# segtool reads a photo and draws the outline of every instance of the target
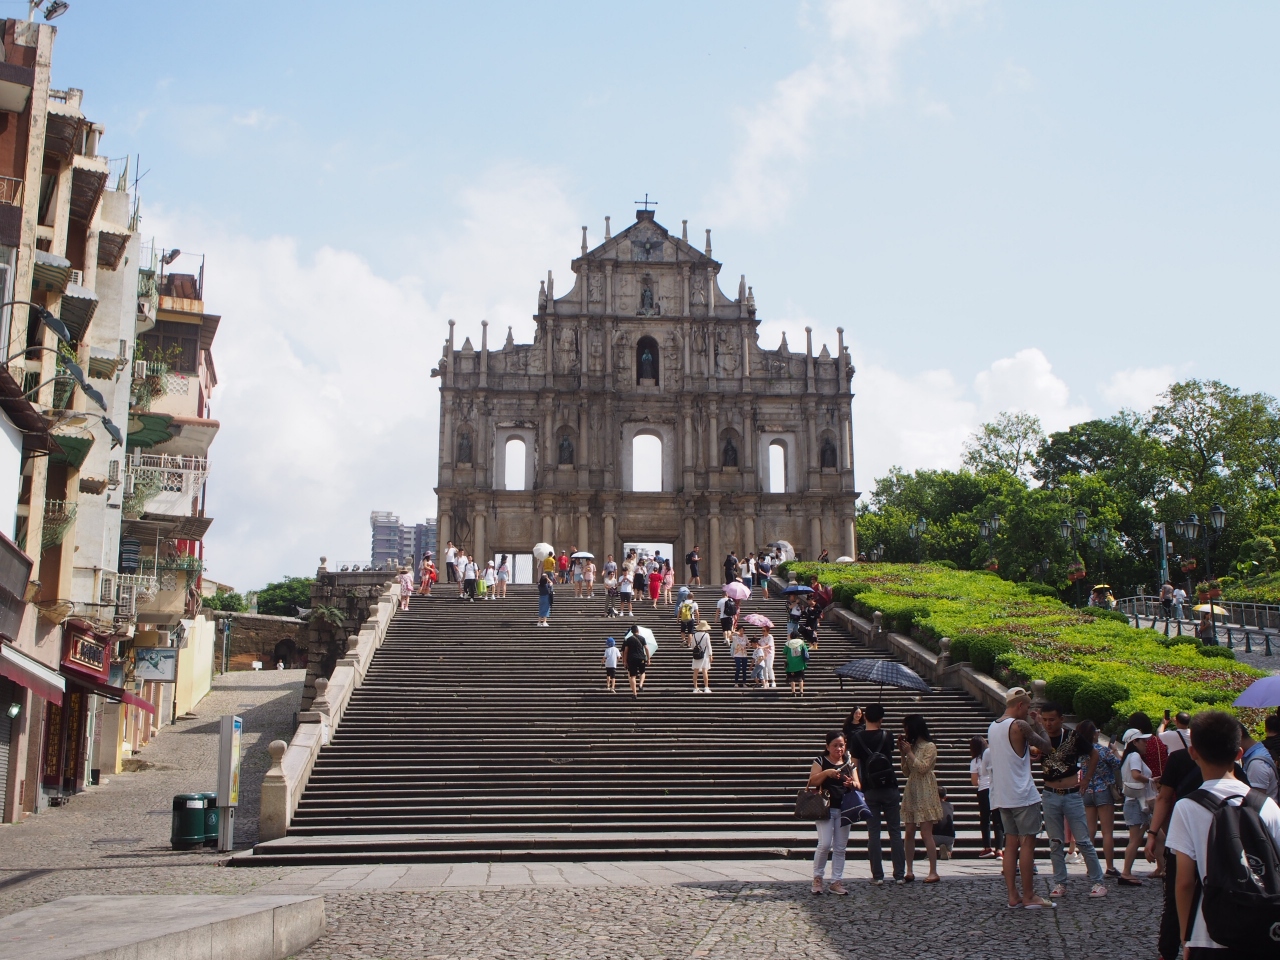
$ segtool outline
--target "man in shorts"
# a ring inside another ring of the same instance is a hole
[[[691,585],[700,585],[699,568],[700,557],[698,551],[698,546],[694,545],[692,549],[686,556],[685,561],[690,570],[688,584]]]
[[[1036,711],[1031,710],[1031,697],[1023,687],[1013,687],[1006,692],[1006,712],[989,726],[988,736],[991,776],[990,800],[992,807],[999,809],[1006,836],[1003,867],[1009,906],[1030,909],[1054,908],[1057,904],[1040,898],[1034,891],[1034,854],[1035,840],[1042,828],[1042,808],[1041,797],[1032,774],[1030,748],[1034,747],[1043,753],[1052,752],[1052,745]],[[1021,872],[1021,895],[1015,881],[1015,869]]]
[[[695,626],[699,618],[699,608],[696,600],[690,595],[680,602],[677,609],[677,617],[680,627],[681,639],[687,643],[689,637],[693,634]]]
[[[648,661],[648,650],[644,639],[632,628],[624,638],[623,645],[623,658],[628,674],[633,699],[638,697],[638,691],[643,689],[644,679]]]

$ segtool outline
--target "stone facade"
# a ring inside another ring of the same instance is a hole
[[[469,338],[456,348],[453,322],[436,375],[441,378],[439,543],[454,540],[482,557],[496,552],[527,553],[537,541],[617,556],[624,541],[672,542],[677,558],[699,545],[707,581],[726,554],[786,539],[807,557],[857,555],[850,390],[854,370],[840,330],[835,357],[825,345],[815,357],[809,330],[804,352],[760,347],[754,294],[742,278],[732,300],[717,283],[722,265],[711,257],[710,230],[702,252],[656,223],[653,211],[637,211],[636,223],[588,251],[584,226],[581,256],[571,263],[576,282],[559,298],[550,272],[539,292],[534,343],[516,344],[510,331],[503,346],[490,349],[485,322],[478,351]],[[656,436],[662,444],[661,492],[634,492],[631,461],[635,436]],[[524,489],[506,490],[508,442],[524,442]],[[770,492],[770,446],[778,444],[785,452],[785,492]]]
[[[254,661],[262,663],[262,669],[275,669],[277,661],[282,662],[286,670],[304,666],[308,659],[308,626],[305,621],[292,617],[218,611],[204,611],[216,622],[215,660],[222,669],[224,619],[230,621],[228,656],[225,670],[234,671],[252,670]]]
[[[344,619],[340,626],[319,618],[311,618],[305,624],[299,644],[298,659],[305,656],[307,672],[302,698],[302,709],[308,709],[315,697],[315,679],[332,677],[334,665],[347,654],[350,638],[362,630],[395,572],[385,571],[330,572],[323,557],[311,590],[312,609],[319,607],[336,608]]]

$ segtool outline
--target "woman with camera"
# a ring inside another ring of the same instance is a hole
[[[851,758],[846,752],[846,741],[842,732],[830,732],[826,738],[826,752],[815,759],[811,768],[808,784],[808,789],[824,791],[830,801],[830,815],[825,819],[817,822],[818,842],[814,857],[812,893],[818,895],[823,894],[823,881],[827,859],[830,854],[832,869],[832,880],[827,888],[831,893],[842,896],[848,893],[842,882],[850,826],[843,823],[842,804],[847,791],[859,788],[857,774]]]

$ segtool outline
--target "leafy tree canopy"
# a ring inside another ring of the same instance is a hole
[[[307,608],[311,606],[311,589],[315,578],[303,577],[287,577],[282,581],[270,583],[259,591],[257,595],[258,613],[281,616],[297,616],[299,607]]]

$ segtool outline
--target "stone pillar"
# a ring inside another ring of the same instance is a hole
[[[841,523],[844,555],[850,556],[856,560],[858,556],[856,547],[855,528],[854,520],[850,517],[843,517]]]
[[[482,389],[487,387],[488,360],[489,354],[487,343],[487,334],[488,320],[482,320],[481,324],[482,328],[481,339],[481,355],[478,386]]]
[[[600,567],[603,568],[604,558],[610,554],[617,554],[615,525],[615,518],[613,512],[607,512],[604,517],[604,534]]]
[[[578,530],[577,543],[579,551],[589,551],[589,527],[588,504],[580,503],[578,510]]]
[[[743,535],[745,542],[743,546],[744,549],[754,552],[760,545],[756,540],[755,531],[755,518],[753,514],[749,513],[744,513],[743,520]]]
[[[476,512],[473,518],[473,546],[472,551],[480,568],[483,569],[488,558],[486,552],[486,515],[482,506]]]
[[[685,490],[691,491],[694,485],[693,470],[693,458],[694,450],[692,413],[686,404],[682,404],[684,422],[682,450],[683,486]]]
[[[682,309],[681,314],[686,318],[690,316],[690,277],[691,269],[689,264],[685,264],[682,268]],[[688,365],[688,355],[686,346],[686,370]]]
[[[579,489],[586,490],[590,488],[590,458],[591,441],[587,411],[587,400],[585,394],[579,397],[578,422],[578,445],[575,451],[575,465],[577,472]]]
[[[809,559],[815,561],[820,554],[822,549],[822,521],[820,516],[811,516],[810,521],[810,536],[811,538]]]
[[[614,301],[614,290],[612,281],[613,267],[612,262],[605,261],[605,280],[604,307],[605,313],[611,316],[616,315],[616,311]]]
[[[711,470],[718,470],[720,466],[720,455],[718,439],[718,405],[713,399],[709,404],[709,435],[708,439],[709,445],[709,465]]]
[[[542,533],[542,541],[554,546],[554,504],[549,498],[543,500]]]
[[[438,515],[437,528],[437,557],[443,560],[445,546],[452,538],[452,509],[451,502],[448,498],[442,497],[438,500],[437,511]],[[444,573],[442,569],[440,578],[444,579]]]
[[[587,319],[585,315],[580,318],[578,336],[579,376],[580,389],[586,391],[588,384],[589,352]]]
[[[691,513],[687,512],[683,520],[683,538],[682,551],[679,556],[679,558],[682,564],[684,555],[691,551],[696,542],[696,538],[695,519]],[[688,575],[688,568],[684,567],[683,575],[686,579]]]
[[[709,520],[709,558],[708,570],[722,570],[723,554],[721,547],[719,504],[718,498],[712,498],[709,502],[710,515]],[[706,583],[718,583],[718,576],[715,580],[710,577],[705,578]]]

